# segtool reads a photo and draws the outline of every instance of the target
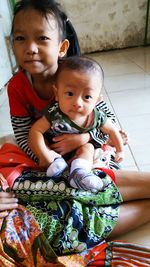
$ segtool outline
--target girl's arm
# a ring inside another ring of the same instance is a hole
[[[28,138],[29,130],[32,126],[34,117],[34,111],[32,115],[31,115],[29,111],[29,110],[32,105],[34,109],[34,106],[29,99],[31,100],[32,98],[32,92],[33,90],[27,78],[23,72],[22,71],[18,71],[12,78],[9,82],[7,86],[7,90],[9,105],[11,122],[14,133],[15,139],[20,148],[31,158],[35,161],[38,159],[36,157],[28,146]]]
[[[15,139],[20,148],[32,159],[35,161],[37,161],[37,159],[33,152],[31,150],[28,145],[28,137],[29,131],[32,125],[32,120],[30,116],[22,117],[11,116],[11,122],[15,137]]]
[[[123,145],[122,138],[117,127],[116,128],[115,123],[114,125],[108,117],[106,121],[104,124],[100,129],[105,133],[108,134],[110,139],[112,143],[116,149],[116,154],[115,158],[116,162],[119,162],[123,160]]]
[[[28,142],[29,146],[38,159],[40,167],[48,167],[54,160],[56,158],[60,157],[60,155],[54,151],[52,150],[46,145],[44,137],[44,133],[50,128],[50,124],[46,118],[44,115],[43,117],[36,121],[32,126],[29,132]]]
[[[89,133],[83,133],[81,134],[63,134],[59,136],[53,138],[53,140],[55,143],[50,146],[51,148],[52,149],[53,149],[58,153],[61,155],[64,155],[74,150],[75,150],[81,146],[89,142],[91,137]]]

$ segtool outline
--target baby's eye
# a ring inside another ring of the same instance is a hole
[[[65,95],[69,96],[73,96],[73,93],[70,91],[65,93],[67,94]]]
[[[85,99],[88,99],[86,100],[93,98],[89,95],[87,95],[86,94]]]
[[[40,35],[39,40],[46,41],[44,40],[48,40],[50,39],[46,36],[41,36]]]
[[[22,41],[26,39],[22,36],[16,36],[15,38],[14,36],[14,41]]]

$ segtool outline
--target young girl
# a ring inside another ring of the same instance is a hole
[[[58,58],[64,57],[69,46],[69,42],[65,34],[65,25],[69,23],[65,18],[64,13],[60,11],[59,6],[52,1],[44,0],[38,0],[34,1],[30,0],[21,0],[16,6],[12,30],[14,50],[18,64],[20,68],[19,72],[13,77],[8,86],[8,93],[12,123],[16,139],[20,147],[31,156],[31,152],[27,145],[27,139],[30,128],[34,121],[41,116],[41,111],[48,103],[54,99],[53,84],[53,78],[58,66]],[[118,235],[129,231],[140,225],[150,221],[150,214],[148,211],[150,208],[150,173],[135,172],[118,170],[113,172],[116,178],[117,189],[113,182],[109,178],[109,184],[104,190],[101,207],[102,207],[101,219],[110,218],[115,214],[115,220],[112,227],[106,229],[102,222],[97,226],[97,230],[100,229],[104,232],[103,237],[111,239]],[[54,139],[55,143],[51,148],[63,155],[75,149],[79,146],[83,145],[89,141],[89,133],[78,135],[63,135]],[[13,194],[2,192],[0,194],[0,210],[10,209],[17,206],[17,202]],[[83,218],[83,224],[81,225],[80,238],[85,237],[85,222],[88,216]],[[123,201],[120,205],[120,213],[116,206],[115,197],[122,195]],[[66,224],[70,222],[66,213],[68,208],[70,214],[70,208],[74,208],[71,202],[70,206],[65,206],[64,216]],[[82,218],[79,212],[74,219],[76,225]],[[64,233],[61,235],[65,240],[66,247],[71,246]],[[55,205],[47,203],[49,213],[51,207],[55,209]],[[52,232],[56,241],[57,239],[56,233]],[[38,173],[35,179],[43,176]],[[9,213],[5,212],[0,216],[5,216]],[[108,198],[108,190],[112,192]],[[99,216],[93,221],[96,223]],[[59,213],[61,223],[61,213]],[[66,225],[67,230],[70,226]],[[87,233],[89,226],[87,224]],[[63,228],[58,227],[60,231]],[[91,201],[91,205],[95,203]],[[51,226],[51,222],[47,225]],[[92,246],[90,243],[89,248]],[[84,204],[84,210],[86,209]],[[87,213],[90,215],[90,211]]]
[[[47,1],[43,0],[31,1],[22,0],[16,4],[12,28],[12,33],[13,47],[17,62],[20,69],[8,84],[8,93],[10,109],[11,120],[16,140],[18,144],[32,159],[36,159],[27,144],[28,133],[34,121],[41,117],[41,111],[49,103],[54,100],[53,78],[58,66],[58,60],[65,56],[73,54],[79,54],[79,49],[77,37],[69,20],[58,4],[51,0]],[[53,139],[54,143],[52,147],[55,151],[63,155],[87,143],[91,138],[88,132],[80,135],[75,134],[71,135],[67,134],[62,135]],[[114,115],[109,110],[103,101],[99,104],[106,114],[114,120]],[[107,141],[105,135],[103,142]]]
[[[47,175],[51,177],[60,175],[67,168],[67,163],[61,155],[48,147],[44,140],[44,134],[48,129],[52,137],[53,136],[57,136],[65,133],[81,133],[93,131],[98,132],[101,130],[108,135],[116,150],[115,152],[115,161],[120,163],[123,159],[123,144],[121,136],[117,127],[111,121],[104,112],[97,108],[97,104],[100,100],[103,83],[103,71],[101,67],[97,62],[86,57],[78,57],[73,56],[65,59],[60,64],[56,74],[55,89],[56,102],[50,105],[44,109],[42,117],[34,123],[29,132],[29,145],[31,149],[37,157],[39,161],[39,165],[47,168]],[[72,187],[95,191],[101,190],[103,186],[102,180],[91,172],[93,164],[95,151],[93,146],[90,142],[80,147],[74,152],[74,157],[70,156],[72,160],[70,168],[70,175],[67,179]]]

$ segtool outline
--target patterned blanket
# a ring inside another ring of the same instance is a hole
[[[92,248],[79,253],[62,256],[57,257],[54,251],[51,247],[48,241],[45,237],[36,221],[35,220],[33,215],[24,207],[20,205],[16,210],[11,211],[6,219],[1,219],[0,244],[0,266],[5,267],[64,267],[84,267],[89,266],[94,267],[98,266],[100,267],[104,266],[121,267],[125,266],[132,267],[143,267],[150,266],[150,248],[137,245],[133,244],[126,243],[122,241],[107,242],[104,240],[98,245]]]
[[[17,168],[17,172],[21,170],[21,174],[16,180],[16,172],[12,172],[14,167],[16,171],[16,165],[11,165],[11,171],[7,168],[7,172],[14,177],[13,189],[19,199],[19,207],[9,212],[8,216],[0,220],[0,266],[7,267],[51,267],[53,266],[60,267],[64,266],[69,267],[102,266],[150,266],[150,249],[145,247],[130,244],[119,241],[111,242],[106,242],[107,237],[114,227],[117,221],[119,209],[122,199],[118,190],[111,178],[105,172],[98,170],[94,172],[103,180],[104,186],[104,190],[95,194],[89,191],[85,191],[71,188],[67,182],[67,171],[62,176],[56,179],[48,178],[44,172],[34,169],[29,169],[23,170]],[[6,179],[1,175],[6,172],[3,168],[0,176],[1,180],[1,190],[10,190]]]

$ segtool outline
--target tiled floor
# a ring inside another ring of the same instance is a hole
[[[128,169],[150,171],[150,47],[142,47],[138,48],[133,48],[106,52],[96,53],[89,55],[87,55],[97,60],[103,67],[105,75],[105,80],[104,97],[116,115],[119,125],[128,133],[129,139],[129,145],[125,147],[125,159],[122,165],[122,167]],[[5,90],[0,96],[0,145],[11,138],[12,130],[9,118],[8,103]],[[150,245],[150,223],[121,237],[125,240],[142,244]]]

